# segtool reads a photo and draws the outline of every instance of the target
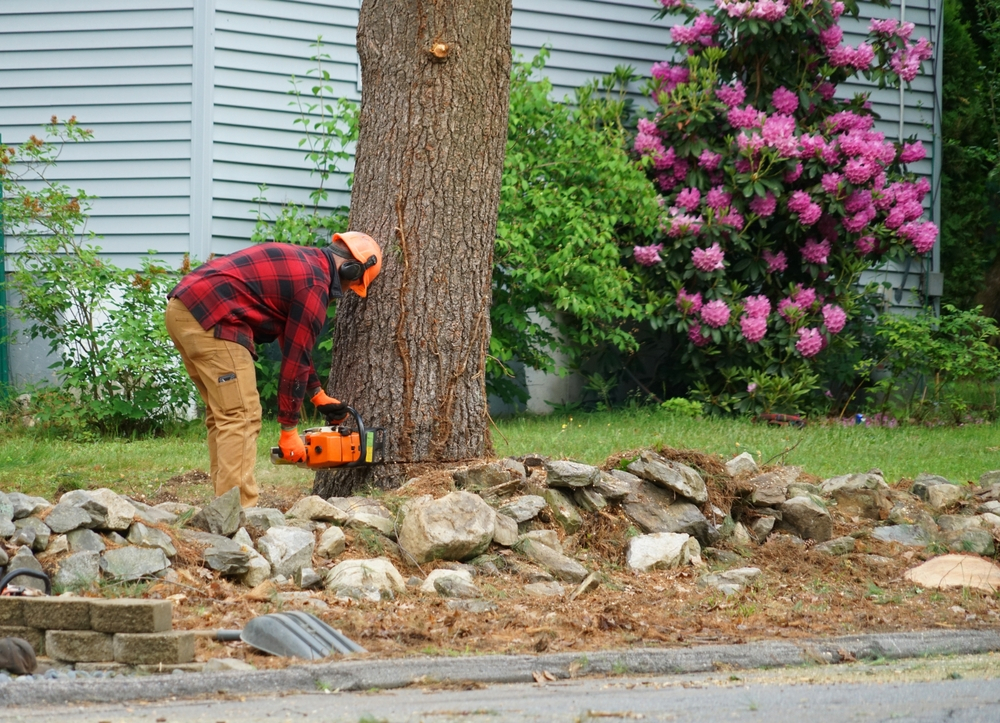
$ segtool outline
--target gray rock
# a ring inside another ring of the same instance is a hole
[[[493,543],[507,547],[511,547],[516,544],[519,538],[517,522],[512,518],[506,515],[497,513],[494,518],[494,522]]]
[[[129,503],[135,510],[135,517],[147,525],[174,525],[179,519],[178,515],[163,509],[160,509],[127,497],[124,497],[125,501]]]
[[[106,509],[103,519],[94,526],[98,529],[120,531],[128,530],[136,516],[136,508],[121,496],[106,487],[87,491],[88,496]]]
[[[482,554],[488,547],[493,538],[496,512],[477,495],[458,490],[436,500],[427,495],[412,500],[405,510],[398,540],[400,547],[405,550],[419,563],[435,560],[467,560]]]
[[[537,530],[532,530],[527,532],[523,535],[523,539],[527,539],[536,542],[538,542],[559,552],[562,552],[562,546],[558,534],[555,530],[547,529],[541,529]]]
[[[272,570],[270,563],[262,556],[259,554],[251,554],[247,564],[248,570],[240,579],[243,585],[253,588],[271,578]],[[256,553],[256,551],[251,552]]]
[[[743,557],[739,554],[733,551],[710,547],[708,548],[703,548],[702,553],[708,558],[722,565],[733,565],[743,561]]]
[[[548,546],[533,540],[526,539],[519,547],[520,552],[530,560],[543,568],[557,579],[568,582],[578,583],[585,579],[589,573],[585,567],[575,560]]]
[[[241,549],[240,543],[228,537],[196,530],[183,529],[178,532],[178,536],[183,540],[194,544],[202,548],[214,547],[225,550],[237,550]]]
[[[8,565],[9,560],[9,556],[5,549],[0,545],[0,567]]]
[[[61,561],[57,571],[52,580],[55,589],[63,591],[77,591],[90,588],[97,584],[100,580],[101,575],[100,564],[100,554],[96,551],[82,551],[70,555]]]
[[[887,520],[894,524],[917,524],[920,520],[922,516],[927,514],[920,503],[911,497],[910,499],[897,499],[890,510],[887,516]]]
[[[978,485],[983,488],[989,488],[996,484],[1000,483],[1000,470],[995,470],[984,473],[979,479]]]
[[[978,515],[978,519],[980,520],[981,526],[988,528],[1000,528],[1000,515],[990,512],[986,512]]]
[[[338,564],[327,575],[325,585],[326,589],[344,597],[380,600],[386,597],[391,598],[398,592],[405,590],[405,581],[389,560],[384,557],[365,560],[347,560]]]
[[[273,576],[281,575],[293,579],[297,571],[303,567],[311,566],[313,552],[315,547],[315,538],[313,534],[302,530],[290,527],[272,527],[263,536],[258,539],[257,546],[258,550],[271,565]]]
[[[351,497],[330,497],[327,501],[347,513],[349,517],[361,514],[380,516],[390,520],[394,518],[393,513],[380,501],[371,498],[356,496]]]
[[[707,545],[715,536],[707,520],[696,506],[687,501],[678,501],[675,493],[644,480],[638,480],[632,491],[622,504],[622,508],[628,518],[646,533],[670,532],[691,534]]]
[[[960,532],[972,528],[982,528],[982,519],[976,516],[956,515],[942,514],[937,519],[937,523],[941,530],[946,533]]]
[[[315,552],[321,557],[328,559],[333,559],[343,553],[346,548],[346,538],[344,533],[339,527],[333,526],[322,533]]]
[[[17,492],[7,493],[7,499],[10,503],[12,507],[12,519],[15,520],[39,514],[52,507],[48,501],[39,497],[33,497]]]
[[[759,518],[752,523],[750,529],[754,536],[759,542],[763,542],[768,535],[772,532],[777,521],[775,517],[766,516]]]
[[[494,603],[483,600],[473,600],[451,599],[446,602],[446,606],[451,610],[478,614],[497,611],[497,607]]]
[[[786,488],[786,499],[790,499],[794,497],[803,496],[814,496],[818,497],[822,495],[822,491],[818,485],[814,485],[809,483],[797,481],[789,484]]]
[[[300,589],[305,590],[321,587],[324,579],[311,567],[306,566],[299,569],[296,573],[294,580]]]
[[[28,528],[16,529],[15,527],[15,533],[10,540],[11,544],[17,546],[24,546],[33,549],[35,544],[37,535],[33,529]]]
[[[564,493],[556,489],[544,489],[543,496],[547,503],[553,518],[563,529],[568,536],[577,532],[583,525],[583,519],[576,507]]]
[[[511,473],[518,479],[523,479],[527,477],[527,471],[525,465],[520,461],[514,458],[509,457],[501,460],[499,463],[501,467]]]
[[[286,514],[286,518],[294,518],[307,520],[333,522],[340,524],[346,523],[349,518],[347,513],[318,496],[312,495],[298,500]]]
[[[396,534],[395,524],[393,519],[385,517],[381,515],[364,512],[357,512],[349,517],[347,525],[353,529],[363,529],[367,528],[375,530],[388,537],[395,538]]]
[[[760,471],[758,466],[752,455],[748,452],[744,452],[728,461],[724,464],[729,475],[734,477],[742,475],[756,474]]]
[[[111,531],[104,536],[107,541],[111,544],[118,546],[122,546],[127,545],[127,540],[121,535],[117,532]]]
[[[946,537],[948,548],[951,552],[962,552],[991,557],[995,554],[995,547],[992,533],[984,529],[966,529]]]
[[[20,547],[9,561],[8,572],[20,569],[26,569],[38,572],[44,572],[42,566],[33,555],[28,547]],[[25,576],[12,579],[11,583],[23,587],[44,591],[45,587],[44,582],[38,579]]]
[[[456,486],[460,489],[471,491],[486,489],[507,483],[511,481],[511,473],[498,463],[488,463],[460,469],[455,471],[452,476]]]
[[[279,510],[272,508],[263,508],[255,507],[253,508],[248,508],[243,511],[245,519],[245,524],[250,527],[254,527],[262,531],[265,531],[272,527],[281,526],[286,526],[286,519],[283,513]]]
[[[203,558],[207,566],[225,576],[237,577],[247,575],[249,568],[250,554],[245,550],[224,549],[209,547],[204,550]]]
[[[437,594],[436,583],[443,578],[452,577],[462,580],[471,584],[473,577],[472,573],[464,569],[455,569],[439,568],[429,572],[425,580],[420,582],[419,588],[422,593],[429,594]]]
[[[676,493],[697,503],[705,503],[708,499],[707,488],[703,479],[694,469],[680,463],[668,460],[651,451],[647,450],[640,453],[640,458],[628,465],[628,471]]]
[[[855,550],[855,539],[849,536],[845,536],[832,539],[814,546],[814,550],[818,552],[834,556],[839,556],[851,553]]]
[[[872,531],[872,536],[876,539],[886,542],[893,542],[904,546],[923,547],[931,542],[931,537],[925,529],[917,525],[902,524],[878,527]]]
[[[785,502],[787,498],[785,490],[785,487],[777,485],[759,487],[755,488],[750,497],[750,501],[753,506],[767,508],[778,507]]]
[[[592,486],[600,477],[600,470],[593,466],[565,460],[548,461],[544,466],[546,473],[546,482],[548,486],[562,488],[580,488]]]
[[[101,568],[111,578],[124,581],[133,580],[152,575],[169,567],[171,563],[162,550],[157,548],[124,547],[105,551],[101,563]]]
[[[192,517],[188,524],[191,527],[209,532],[213,534],[229,537],[235,533],[241,526],[242,511],[239,488],[234,488],[217,497]]]
[[[69,551],[69,545],[66,535],[58,535],[51,538],[44,554],[45,557],[55,556]]]
[[[439,595],[446,598],[465,599],[474,599],[481,596],[479,589],[470,581],[465,580],[459,577],[453,575],[442,577],[434,581],[434,588]]]
[[[812,497],[799,496],[790,499],[783,503],[781,508],[782,516],[781,526],[785,529],[790,529],[801,538],[824,542],[832,538],[832,520],[828,511]]]
[[[980,513],[991,513],[1000,515],[1000,501],[994,500],[989,500],[980,505],[976,510]]]
[[[727,596],[735,594],[750,584],[762,574],[760,568],[750,567],[744,567],[705,575],[700,578],[698,584],[705,587],[712,587],[721,591]]]
[[[573,497],[574,501],[580,508],[590,512],[595,512],[606,507],[608,503],[604,497],[598,492],[592,488],[581,488],[573,490]]]
[[[14,508],[12,503],[6,493],[0,491],[0,522],[13,522]]]
[[[700,564],[700,546],[696,539],[686,534],[670,533],[654,533],[630,538],[626,560],[629,568],[638,571],[645,571],[656,568],[672,568],[691,563]]]
[[[581,582],[569,596],[569,600],[572,601],[581,596],[596,589],[600,586],[600,580],[597,573],[592,572]]]
[[[61,502],[54,507],[46,517],[46,523],[53,532],[61,534],[82,528],[91,528],[94,524],[90,513],[77,506]]]
[[[498,512],[513,519],[518,523],[522,523],[535,518],[541,510],[547,506],[544,498],[538,495],[525,495],[513,499],[505,503],[499,507]]]
[[[16,528],[12,520],[0,519],[0,539],[6,539],[15,534]]]
[[[928,492],[930,487],[945,484],[952,484],[950,481],[943,477],[936,475],[925,474],[921,473],[915,480],[911,488],[911,492],[918,497],[926,501],[928,498]]]
[[[730,539],[732,543],[738,547],[747,547],[753,543],[753,539],[745,525],[741,523],[736,523],[733,528]]]
[[[170,536],[165,532],[156,528],[151,528],[140,522],[135,522],[130,529],[127,539],[131,544],[141,547],[156,548],[162,549],[168,557],[173,558],[178,553]]]
[[[90,522],[85,526],[89,528],[95,528],[104,523],[106,519],[108,511],[106,506],[96,499],[91,496],[89,490],[77,489],[79,490],[72,490],[62,495],[58,504],[74,506],[83,510],[90,515]]]
[[[542,582],[530,583],[524,587],[524,592],[529,595],[536,597],[562,597],[565,593],[565,589],[563,585],[553,581],[554,582]]]
[[[875,520],[881,519],[888,513],[892,506],[889,500],[889,487],[880,475],[872,474],[849,474],[828,479],[822,483],[821,490],[823,494],[836,500],[840,512],[847,516]]]
[[[615,501],[623,499],[630,493],[632,484],[638,483],[639,478],[627,472],[619,470],[615,470],[611,472],[606,472],[602,471],[593,486],[594,491],[598,492],[608,500]]]
[[[927,502],[929,507],[936,511],[943,511],[956,505],[966,497],[966,488],[961,486],[949,484],[938,484],[927,488]]]
[[[34,536],[29,545],[34,552],[43,552],[48,546],[51,534],[50,528],[42,521],[36,517],[26,517],[15,520],[14,525],[17,533],[23,530],[30,530]]]

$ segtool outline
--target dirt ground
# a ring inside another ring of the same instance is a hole
[[[297,609],[316,614],[376,656],[510,654],[697,645],[938,628],[994,628],[1000,626],[1000,596],[967,589],[925,590],[903,579],[903,573],[934,554],[876,540],[866,534],[872,525],[834,516],[834,536],[855,535],[855,552],[837,557],[819,553],[784,534],[745,548],[718,545],[739,554],[741,560],[721,565],[705,554],[703,566],[641,573],[631,572],[624,563],[627,540],[638,532],[618,508],[596,513],[584,513],[585,525],[574,537],[563,537],[563,550],[600,575],[598,589],[568,600],[575,586],[566,584],[566,597],[538,598],[523,592],[537,570],[512,550],[493,546],[490,551],[499,573],[474,577],[485,599],[497,607],[489,613],[450,610],[444,598],[423,594],[413,585],[393,599],[376,602],[343,601],[320,589],[303,599],[282,600],[280,593],[296,591],[294,586],[249,590],[197,565],[197,550],[182,550],[175,563],[180,582],[156,582],[140,592],[144,597],[173,599],[175,628],[198,630],[239,627],[258,614]],[[313,559],[319,573],[345,559],[387,556],[404,576],[422,578],[432,569],[449,563],[412,566],[392,543],[372,533],[346,529],[347,551],[335,561]],[[739,501],[741,486],[726,475],[721,460],[695,452],[666,449],[665,455],[696,467],[706,476],[713,504],[727,511]],[[698,584],[699,577],[708,571],[753,566],[764,572],[749,588],[730,596]],[[261,654],[241,643],[223,643],[200,637],[197,658],[237,657],[263,668],[285,665],[286,661]],[[441,496],[451,490],[450,471],[429,471],[400,491],[377,494],[393,510],[410,496],[431,492]],[[157,497],[184,500],[205,487],[198,472],[168,482]],[[293,490],[264,489],[261,504],[286,509],[297,499]],[[607,461],[605,468],[614,468],[625,453]]]

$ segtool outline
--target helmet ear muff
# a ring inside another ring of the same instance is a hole
[[[338,270],[338,274],[342,281],[356,282],[362,278],[366,270],[377,263],[376,257],[372,255],[363,263],[359,262],[350,253],[346,252],[332,244],[331,250],[334,254],[342,258],[346,259],[340,266]]]

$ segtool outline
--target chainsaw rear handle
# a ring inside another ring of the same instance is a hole
[[[12,580],[18,577],[23,576],[31,577],[42,580],[45,585],[45,595],[51,595],[51,582],[48,576],[41,572],[31,569],[21,568],[10,571],[0,579],[0,596]]]

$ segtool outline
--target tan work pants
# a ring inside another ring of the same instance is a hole
[[[256,507],[259,494],[254,472],[258,438],[261,428],[262,409],[257,388],[254,362],[249,350],[237,343],[216,338],[213,330],[206,331],[178,299],[173,298],[168,301],[166,312],[166,328],[180,354],[186,369],[205,402],[211,477],[217,497],[235,487],[239,487],[242,507]]]

